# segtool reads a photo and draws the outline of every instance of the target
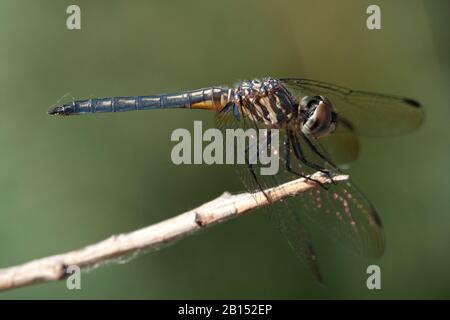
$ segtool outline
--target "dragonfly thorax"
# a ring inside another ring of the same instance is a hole
[[[234,101],[243,115],[255,121],[263,124],[272,128],[277,128],[281,127],[297,117],[298,108],[298,104],[288,90],[278,80],[270,78],[263,78],[250,81],[242,81],[234,91]]]

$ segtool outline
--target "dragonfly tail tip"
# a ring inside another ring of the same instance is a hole
[[[48,109],[47,114],[52,116],[57,115],[62,116],[71,114],[70,110],[71,109],[64,105],[56,105],[58,106],[53,106]]]

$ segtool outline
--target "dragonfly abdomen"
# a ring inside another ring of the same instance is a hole
[[[51,108],[48,113],[52,115],[61,115],[65,116],[92,113],[117,112],[122,112],[143,110],[162,109],[184,108],[193,109],[203,109],[219,111],[229,102],[230,93],[229,89],[212,87],[203,89],[172,94],[168,94],[144,96],[117,97],[105,98],[98,98],[82,100],[78,100]]]

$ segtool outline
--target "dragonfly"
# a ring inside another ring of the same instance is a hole
[[[251,192],[266,190],[297,178],[315,180],[314,188],[281,202],[271,204],[273,214],[280,230],[293,250],[306,264],[319,282],[323,281],[310,232],[311,228],[317,227],[352,250],[370,258],[381,258],[385,248],[385,240],[382,221],[377,211],[368,199],[351,180],[324,185],[311,177],[314,172],[320,172],[330,178],[340,174],[357,158],[359,151],[359,136],[376,136],[381,137],[396,136],[411,132],[420,127],[424,119],[424,113],[421,104],[413,99],[397,96],[354,90],[324,82],[299,78],[277,79],[269,77],[239,82],[235,87],[216,86],[171,94],[84,99],[54,106],[47,111],[49,115],[61,116],[160,109],[195,109],[215,111],[217,127],[224,131],[230,128],[267,128],[267,133],[264,137],[267,146],[271,147],[272,131],[276,128],[282,142],[277,153],[282,169],[276,175],[261,175],[258,163],[251,162],[248,155],[244,164],[234,166],[247,190]],[[262,142],[250,139],[248,146]]]

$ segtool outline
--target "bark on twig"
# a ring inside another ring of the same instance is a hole
[[[153,249],[172,242],[206,227],[248,212],[252,210],[270,204],[263,192],[245,193],[234,195],[227,193],[197,208],[150,226],[131,232],[112,236],[102,241],[77,250],[31,261],[21,265],[0,269],[0,290],[10,289],[28,285],[62,279],[68,275],[67,270],[69,266],[75,265],[82,269],[94,267],[115,258],[119,258],[142,250]],[[306,191],[315,186],[314,182],[301,178],[270,189],[264,190],[273,203]],[[312,176],[324,184],[332,182],[321,174],[317,173]],[[347,175],[340,175],[333,178],[336,182],[349,179]]]

